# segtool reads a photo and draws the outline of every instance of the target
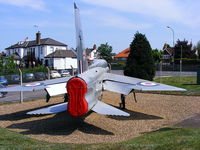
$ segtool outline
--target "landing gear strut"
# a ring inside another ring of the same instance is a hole
[[[121,94],[121,100],[120,107],[121,109],[125,109],[125,100],[126,98],[124,94]]]
[[[64,102],[68,102],[68,98],[69,100],[68,95],[66,92],[64,95]]]
[[[123,94],[121,94],[121,103],[119,103],[120,107],[119,105],[120,109],[125,109],[125,106],[126,102],[125,104],[126,96]],[[132,91],[135,102],[136,104],[137,102],[136,95],[134,90]]]

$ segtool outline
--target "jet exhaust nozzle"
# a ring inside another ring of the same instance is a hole
[[[84,115],[88,112],[88,104],[85,98],[85,94],[87,93],[87,86],[86,82],[82,79],[78,77],[73,77],[68,81],[67,86],[66,86],[69,98],[68,107],[67,109],[71,116],[72,115],[74,117],[80,117]]]

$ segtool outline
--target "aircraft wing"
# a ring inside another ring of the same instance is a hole
[[[58,87],[56,86],[56,87],[52,85],[60,85],[59,84],[63,86],[63,85],[66,86],[62,83],[67,83],[67,81],[72,77],[63,77],[65,78],[61,78],[48,80],[35,82],[27,83],[21,86],[22,85],[9,87],[1,88],[0,87],[0,92],[11,92],[26,91],[33,91],[42,89],[46,89],[46,88],[51,90],[52,92],[54,87],[54,89]]]
[[[176,87],[150,81],[136,78],[125,76],[108,73],[105,73],[103,83],[104,90],[106,90],[123,94],[128,95],[133,89],[143,91],[186,91],[185,89]]]

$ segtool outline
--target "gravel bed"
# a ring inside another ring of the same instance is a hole
[[[28,102],[11,104],[0,105],[0,127],[15,131],[27,136],[40,140],[57,143],[108,143],[124,141],[129,139],[163,127],[172,125],[194,114],[200,113],[200,97],[196,96],[184,96],[138,93],[136,95],[138,101],[136,104],[132,94],[128,95],[126,101],[126,112],[130,113],[130,117],[114,116],[106,116],[97,114],[93,112],[81,119],[75,119],[69,116],[67,112],[60,113],[55,115],[40,115],[34,116],[30,115],[26,115],[26,112],[39,108],[62,102],[64,100],[60,97],[52,98],[49,104],[42,99]],[[102,101],[117,107],[119,106],[120,98],[120,94],[109,92],[104,92]]]

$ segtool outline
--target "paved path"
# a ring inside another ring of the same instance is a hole
[[[40,98],[44,98],[46,96],[46,92],[43,90],[37,90],[39,91],[29,92],[23,92],[23,99],[26,100],[32,100]],[[11,92],[7,94],[6,95],[6,96],[2,98],[0,98],[0,103],[4,103],[15,102],[20,102],[20,92]]]
[[[174,125],[178,127],[191,128],[200,128],[200,114],[195,114],[191,116],[184,120],[183,120],[180,122]]]

